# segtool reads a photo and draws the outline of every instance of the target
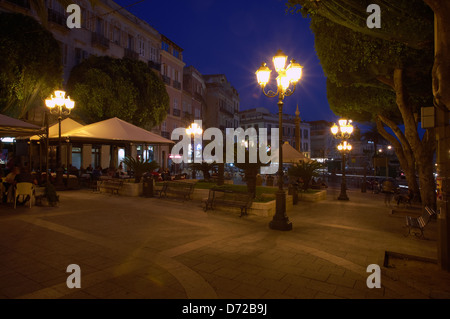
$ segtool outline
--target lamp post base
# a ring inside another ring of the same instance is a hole
[[[346,193],[346,184],[342,184],[341,186],[341,190],[340,195],[339,194],[338,200],[349,200],[349,199]]]
[[[276,194],[276,211],[274,216],[272,220],[269,224],[269,228],[276,230],[287,231],[292,230],[292,223],[291,223],[286,215],[286,194],[283,190],[279,190]]]

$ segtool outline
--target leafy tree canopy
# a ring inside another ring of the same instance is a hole
[[[433,11],[425,4],[423,0],[379,0],[375,1],[371,0],[288,0],[287,3],[288,10],[292,12],[300,12],[305,16],[321,16],[335,23],[355,31],[377,38],[390,41],[398,42],[413,48],[424,48],[432,46],[433,40]],[[366,22],[371,12],[367,13],[367,7],[371,4],[375,4],[379,5],[381,12],[381,28],[368,28]]]
[[[71,97],[76,101],[75,113],[88,123],[92,123],[113,117],[117,117],[136,125],[148,129],[160,124],[166,117],[169,106],[169,98],[164,84],[160,78],[143,62],[130,59],[116,59],[105,56],[92,56],[72,69],[67,87]]]
[[[0,112],[18,118],[23,118],[28,110],[44,103],[43,101],[56,89],[60,87],[62,80],[62,64],[60,48],[52,34],[45,29],[33,18],[21,14],[1,12],[0,18]]]
[[[401,116],[396,103],[396,96],[392,86],[385,84],[391,82],[394,69],[400,68],[405,70],[404,82],[408,92],[410,104],[413,112],[417,112],[421,106],[432,105],[432,93],[430,88],[433,57],[432,50],[428,48],[419,50],[408,47],[401,43],[391,42],[371,37],[336,24],[320,16],[314,16],[311,23],[311,28],[315,34],[315,41],[316,50],[327,78],[327,94],[331,109],[337,114],[349,117],[357,121],[374,121],[374,115],[381,114],[392,119],[397,123],[401,122]]]

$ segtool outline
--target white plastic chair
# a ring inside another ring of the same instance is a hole
[[[29,196],[29,206],[31,209],[34,192],[34,187],[32,183],[25,182],[21,182],[16,184],[15,192],[14,197],[14,208],[16,208],[17,199],[21,196],[22,196],[23,200],[25,200],[26,196]]]

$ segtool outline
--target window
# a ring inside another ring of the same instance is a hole
[[[120,45],[121,39],[121,31],[119,27],[115,26],[113,29],[113,40],[116,44]]]
[[[200,119],[201,117],[201,110],[197,108],[195,108],[195,117],[196,119]]]
[[[93,145],[92,148],[91,163],[93,167],[96,167],[101,165],[100,158],[101,151],[100,153],[101,147],[98,145]]]
[[[127,48],[131,50],[134,50],[134,37],[132,35],[128,35],[128,37]]]
[[[145,41],[142,37],[138,36],[138,48],[139,52],[138,52],[140,56],[144,57],[145,55]]]
[[[308,130],[304,130],[304,138],[307,139],[308,137]]]
[[[173,52],[173,56],[179,59],[180,57],[180,52],[178,50],[174,49]]]
[[[161,49],[165,51],[169,52],[169,44],[163,41],[162,41],[161,45]]]

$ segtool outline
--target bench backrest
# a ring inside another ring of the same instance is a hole
[[[423,213],[419,218],[418,216],[418,222],[421,228],[428,224],[431,219],[434,214],[435,216],[435,211],[429,207],[427,206],[426,206]]]
[[[247,206],[251,205],[252,201],[253,201],[253,197],[251,193],[238,192],[230,190],[219,189],[211,188],[209,194],[209,198],[212,199],[218,199],[227,200],[245,203]]]
[[[163,187],[167,189],[168,188],[187,189],[185,190],[193,191],[195,186],[195,183],[183,182],[177,182],[172,181],[168,182],[165,182]]]

